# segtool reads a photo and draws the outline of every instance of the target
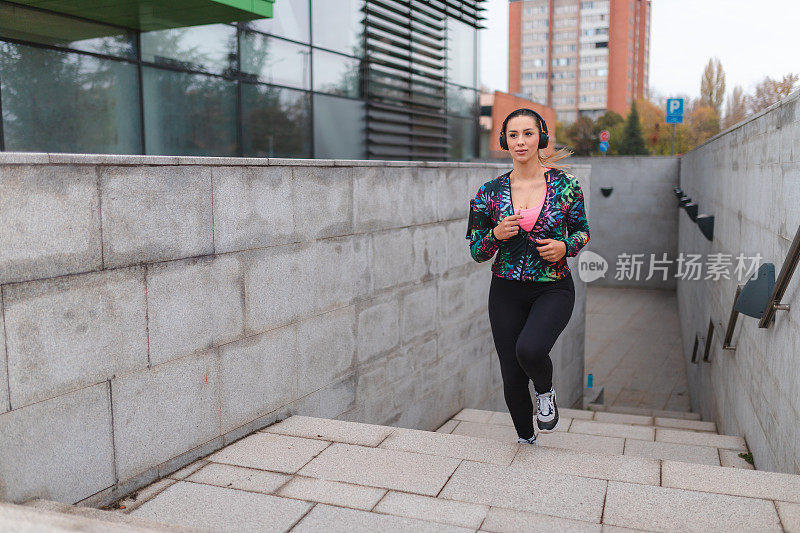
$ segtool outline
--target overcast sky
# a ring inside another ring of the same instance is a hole
[[[765,76],[780,78],[791,72],[800,73],[800,0],[652,0],[650,55],[650,87],[663,97],[684,94],[694,98],[699,95],[701,74],[709,58],[716,56],[721,60],[725,73],[728,94],[738,83],[748,93]],[[508,91],[508,0],[487,0],[487,30],[480,30],[480,84],[492,90]]]

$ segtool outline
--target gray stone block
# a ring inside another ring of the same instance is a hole
[[[704,531],[725,532],[734,530],[741,531],[782,531],[774,503],[770,501],[668,488],[609,481],[603,517],[604,524],[621,526],[650,531]]]
[[[554,531],[568,531],[574,533],[598,533],[605,532],[607,528],[602,525],[546,515],[496,507],[491,507],[479,531],[488,531],[502,533],[515,533],[521,531],[529,533],[548,533]],[[619,531],[634,531],[625,529]]]
[[[447,257],[447,246],[442,244],[448,242],[448,236],[445,224],[435,224],[427,226],[416,226],[411,231],[413,254],[412,278],[414,281],[431,279],[442,274],[446,271]]]
[[[418,198],[413,195],[404,193],[413,187],[413,169],[402,169],[380,170],[376,168],[364,168],[353,176],[354,231],[358,233],[370,233],[384,229],[402,227],[418,222],[413,219],[414,203]]]
[[[314,439],[308,439],[291,436],[269,433],[255,433],[228,446],[212,455],[208,459],[213,462],[222,463],[263,470],[287,473],[295,473],[330,445],[330,442]]]
[[[520,447],[512,439],[505,443],[492,440],[455,434],[445,434],[433,432],[398,428],[380,444],[381,448],[393,449],[468,460],[503,465],[509,465]]]
[[[52,499],[71,504],[115,483],[111,418],[108,383],[101,383],[0,415],[0,500],[20,503],[32,498]]]
[[[633,483],[660,485],[660,465],[658,460],[638,457],[565,450],[556,448],[521,446],[519,452],[515,457],[512,465],[544,471],[601,479],[623,481]]]
[[[0,166],[0,242],[0,284],[29,280],[95,270],[102,267],[100,217],[100,206],[96,170],[90,167],[35,165]]]
[[[606,489],[606,481],[546,472],[541,472],[510,466],[501,466],[467,461],[463,461],[450,478],[439,497],[448,499],[545,514],[596,523],[600,523]],[[548,499],[539,497],[537,492],[547,486]],[[551,503],[558,502],[558,506]]]
[[[705,446],[699,446],[676,443],[662,442],[653,442],[634,439],[627,439],[624,451],[625,455],[634,455],[656,459],[681,461],[689,463],[706,464],[715,466],[719,465],[719,455],[716,448]]]
[[[393,489],[432,496],[438,494],[460,462],[458,459],[420,454],[401,451],[334,443],[303,467],[298,473],[305,476]],[[351,467],[355,464],[361,465],[357,470]]]
[[[385,289],[416,280],[414,268],[414,251],[413,232],[408,228],[383,231],[372,235],[372,275],[374,279],[374,286],[375,290]]]
[[[377,531],[389,533],[404,533],[410,531],[425,533],[437,533],[441,532],[458,533],[466,533],[473,530],[443,524],[415,519],[331,506],[324,504],[318,504],[292,529],[299,533],[324,531],[334,533],[368,533]]]
[[[213,254],[211,171],[204,168],[175,166],[171,167],[108,167],[101,172],[101,186],[104,266],[111,267]]]
[[[373,275],[370,265],[372,264],[372,240],[370,235],[343,236],[316,241],[301,258],[301,267],[297,290],[298,299],[307,301],[315,313],[322,312],[349,305],[355,301],[369,297],[373,289],[372,281]]]
[[[357,339],[358,361],[365,361],[376,355],[390,350],[397,346],[399,341],[399,303],[393,299],[386,301],[375,301],[365,302],[363,307],[358,312],[358,335]]]
[[[374,512],[432,521],[474,529],[480,527],[489,509],[487,505],[480,505],[400,492],[389,491],[374,508]]]
[[[216,253],[222,253],[290,243],[295,240],[295,222],[293,214],[296,200],[293,195],[292,167],[247,167],[237,166],[235,167],[216,167],[212,169],[213,184],[214,244]]]
[[[291,414],[307,415],[333,419],[353,409],[355,405],[356,383],[355,373],[351,373],[341,380],[330,384],[318,390],[299,399],[289,406]]]
[[[5,165],[21,165],[46,164],[50,162],[49,154],[36,152],[5,152],[0,153],[0,164]]]
[[[241,490],[236,490],[197,483],[179,481],[132,513],[133,516],[151,519],[160,522],[217,531],[264,531],[265,525],[277,531],[287,531],[311,508],[311,503]]]
[[[402,342],[406,342],[421,335],[434,331],[436,327],[436,285],[432,283],[426,283],[415,287],[402,296],[401,335]]]
[[[289,482],[278,491],[277,495],[309,501],[317,502],[358,509],[371,510],[386,493],[386,490],[373,487],[369,487],[352,484],[300,476],[294,476]]]
[[[297,238],[302,241],[309,241],[329,237],[353,234],[353,175],[363,171],[345,168],[311,167],[294,167],[291,196],[278,195],[276,200],[285,204],[292,210]],[[286,202],[286,198],[291,198],[291,202]]]
[[[349,306],[315,316],[297,324],[297,392],[299,397],[309,394],[338,379],[354,369],[355,353],[355,306]]]
[[[220,436],[219,358],[216,348],[202,353],[181,358],[138,372],[115,378],[111,383],[114,414],[114,434],[118,478],[123,480]]]
[[[357,445],[375,447],[385,440],[394,430],[385,426],[366,424],[356,422],[303,416],[293,416],[285,420],[266,428],[262,432],[287,435],[306,438],[318,439],[335,442],[340,442]]]
[[[206,465],[188,477],[188,481],[253,492],[272,493],[289,481],[292,477],[286,474],[211,462]]]
[[[145,367],[147,363],[147,349],[144,269],[138,267],[3,286],[9,382],[12,408],[16,408]]]
[[[316,305],[310,295],[309,283],[314,283],[313,279],[304,279],[303,274],[304,262],[309,253],[310,244],[296,244],[298,245],[279,246],[241,254],[245,279],[245,325],[247,334],[251,335],[294,322],[300,317],[310,313]]]
[[[222,432],[225,433],[256,419],[298,398],[297,381],[302,372],[298,359],[297,342],[297,326],[293,324],[288,326],[272,330],[262,334],[225,345],[220,348],[220,383]]]
[[[240,260],[232,255],[222,255],[210,257],[149,265],[147,271],[147,295],[150,362],[154,365],[188,354],[203,350],[241,338],[244,332],[244,283]]]

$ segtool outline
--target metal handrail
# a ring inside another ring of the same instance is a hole
[[[714,330],[713,319],[710,319],[709,322],[707,334],[705,340],[704,352],[703,359],[704,362],[708,362],[713,335]]]
[[[800,259],[800,227],[799,225],[790,248],[774,286],[766,307],[758,325],[759,328],[767,328],[774,322],[775,310],[781,310],[790,311],[790,304],[779,303],[782,298]]]
[[[735,309],[735,305],[744,286],[745,285],[739,284],[736,289],[735,295],[733,301],[730,315],[723,343],[722,348],[726,350],[735,350],[736,346],[731,344],[731,342],[735,327],[739,314],[739,312]]]

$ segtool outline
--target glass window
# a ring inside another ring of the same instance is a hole
[[[314,157],[319,158],[342,159],[365,159],[365,110],[363,101],[318,94],[313,94],[314,132]]]
[[[449,82],[472,88],[476,88],[476,42],[475,38],[476,32],[475,28],[452,18],[447,19],[447,45],[448,50],[447,59],[447,78]]]
[[[314,49],[313,58],[314,90],[345,96],[360,97],[360,77],[359,70],[360,60],[320,50]]]
[[[362,57],[362,23],[363,15],[362,10],[363,0],[312,0],[312,26],[313,30],[312,45],[336,51],[356,57]]]
[[[448,114],[452,114],[466,116],[475,116],[477,108],[478,93],[471,89],[466,89],[448,85],[447,88],[447,110]]]
[[[241,39],[241,69],[243,73],[252,75],[253,81],[258,80],[263,82],[310,90],[310,47],[252,32],[244,32]]]
[[[238,153],[236,126],[236,88],[234,83],[219,77],[170,71],[143,66],[143,84],[145,135],[145,146],[147,154],[166,155],[232,156]]]
[[[449,153],[450,160],[459,161],[467,161],[475,158],[475,149],[477,130],[477,121],[473,119],[458,118],[448,117],[448,132],[451,137]]]
[[[167,65],[184,69],[199,70],[215,73],[227,73],[235,69],[236,61],[236,27],[224,24],[207,25],[147,32],[141,34],[141,47],[142,61],[162,65]]]
[[[0,37],[4,37],[90,52],[135,59],[136,55],[134,32],[118,28],[67,17],[14,5],[0,3]]]
[[[273,19],[261,19],[244,23],[246,28],[250,28],[277,36],[305,43],[310,43],[310,28],[309,5],[308,0],[279,0],[273,4]]]
[[[311,129],[310,96],[307,92],[264,85],[244,83],[242,87],[242,107],[243,155],[255,157],[274,157],[311,158]]]
[[[50,50],[4,42],[0,42],[0,97],[6,150],[54,152],[108,153],[131,154],[141,153],[141,138],[137,70],[135,65],[124,62],[102,59],[80,54]]]

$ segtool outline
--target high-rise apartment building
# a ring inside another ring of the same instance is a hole
[[[610,109],[625,116],[633,100],[646,96],[648,90],[650,11],[650,0],[509,0],[509,91],[554,108],[559,121],[570,124],[583,114],[593,119]]]

